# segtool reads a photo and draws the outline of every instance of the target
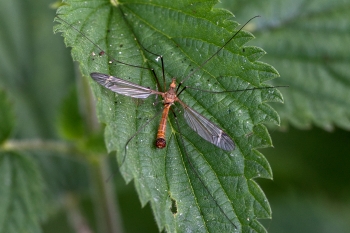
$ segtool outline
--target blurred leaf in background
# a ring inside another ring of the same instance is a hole
[[[254,15],[262,15],[261,20],[251,29],[257,37],[254,43],[264,48],[268,53],[263,60],[274,65],[280,72],[282,78],[274,80],[274,84],[290,85],[290,88],[281,90],[287,104],[275,106],[281,116],[282,126],[289,124],[301,129],[308,129],[313,124],[326,130],[330,130],[337,126],[344,129],[350,129],[350,84],[348,70],[348,60],[350,56],[350,47],[346,46],[350,41],[350,27],[349,2],[343,0],[329,1],[316,0],[312,1],[292,0],[281,1],[271,0],[262,2],[237,0],[239,1],[223,1],[222,5],[236,13],[238,19],[248,18]]]
[[[308,1],[279,1],[275,0],[265,1],[234,1],[224,0],[220,6],[226,8],[235,13],[238,22],[255,15],[261,15],[260,20],[252,30],[256,38],[253,43],[265,49],[268,54],[261,60],[273,64],[282,77],[271,82],[275,85],[287,85],[291,87],[281,90],[285,99],[285,105],[274,105],[281,117],[281,123],[286,132],[272,132],[272,137],[275,149],[268,149],[263,151],[271,164],[274,172],[274,182],[263,181],[259,182],[266,191],[272,206],[273,214],[272,220],[264,223],[270,232],[348,232],[350,213],[349,209],[350,199],[350,152],[350,135],[348,131],[350,126],[350,80],[349,69],[350,49],[348,45],[350,41],[350,2],[341,0],[335,1],[324,1],[320,0]]]
[[[75,73],[71,58],[60,37],[53,35],[52,30],[55,10],[50,8],[51,1],[42,1],[28,2],[15,0],[15,1],[0,1],[0,110],[1,127],[0,140],[0,178],[1,182],[0,191],[0,233],[25,232],[50,232],[73,232],[74,224],[79,224],[71,216],[75,213],[83,219],[94,219],[94,212],[90,206],[101,204],[92,200],[91,190],[93,186],[89,175],[96,167],[88,166],[87,159],[93,160],[94,158],[82,157],[82,150],[88,147],[80,144],[92,142],[104,147],[97,132],[82,137],[83,127],[79,120],[76,125],[81,134],[75,133],[74,137],[80,139],[76,145],[62,138],[60,134],[64,135],[63,125],[68,126],[67,119],[80,119],[84,116],[77,107],[78,103],[65,104],[64,100],[70,96],[75,85]],[[65,110],[67,120],[62,120],[58,123],[59,115]],[[79,213],[78,209],[86,209],[85,214]],[[88,221],[92,228],[96,228],[93,221]]]

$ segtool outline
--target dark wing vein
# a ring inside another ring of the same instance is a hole
[[[146,98],[152,94],[160,94],[159,92],[151,90],[151,89],[141,86],[125,80],[112,76],[106,74],[98,73],[91,73],[90,76],[97,82],[103,86],[119,94],[135,98],[139,98],[142,99]]]
[[[181,101],[179,101],[184,108],[184,116],[186,121],[189,126],[203,138],[211,143],[224,150],[230,151],[234,149],[235,145],[232,139],[221,129],[213,123],[203,116],[194,110],[192,109]]]

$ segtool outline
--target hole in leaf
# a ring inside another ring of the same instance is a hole
[[[171,198],[171,203],[172,201],[171,208],[170,209],[173,214],[176,215],[177,213],[177,203],[175,199]]]

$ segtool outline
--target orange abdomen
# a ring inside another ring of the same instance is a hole
[[[165,136],[166,128],[166,124],[169,111],[171,105],[169,104],[167,105],[165,105],[164,108],[162,115],[162,116],[158,129],[156,141],[156,147],[161,149],[165,147],[166,147],[166,141]]]

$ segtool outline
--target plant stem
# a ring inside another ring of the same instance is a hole
[[[110,175],[110,171],[108,162],[108,158],[105,156],[100,156],[98,162],[91,165],[90,171],[92,184],[92,196],[94,204],[95,210],[96,221],[97,221],[98,232],[105,233],[123,233],[123,229],[122,224],[121,217],[118,210],[118,206],[116,202],[116,196],[114,193],[114,189],[113,182],[107,182],[108,176]]]
[[[68,220],[71,224],[76,233],[91,233],[93,232],[85,218],[79,209],[79,201],[75,195],[71,193],[68,193],[65,197],[64,203],[67,210],[68,216]]]
[[[32,139],[24,139],[20,140],[7,140],[1,147],[2,150],[25,150],[23,151],[30,150],[44,150],[53,152],[57,152],[63,154],[75,154],[75,155],[79,154],[74,145],[66,142],[52,140]]]

